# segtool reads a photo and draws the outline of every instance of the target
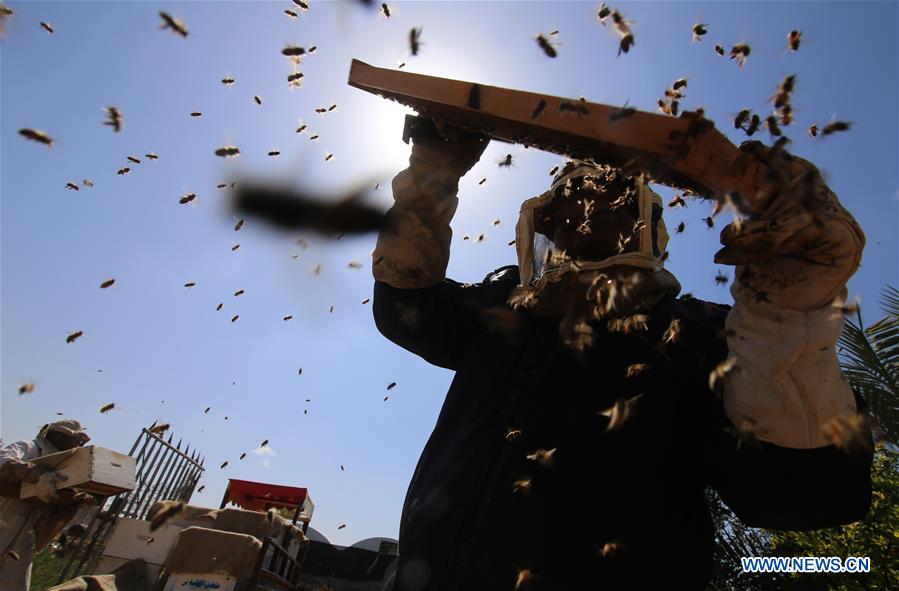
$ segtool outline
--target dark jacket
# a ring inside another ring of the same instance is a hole
[[[647,332],[609,332],[603,323],[597,323],[595,345],[581,356],[558,342],[558,322],[518,310],[510,319],[506,298],[518,281],[517,267],[507,267],[488,275],[483,284],[463,285],[450,280],[425,289],[398,289],[376,281],[374,293],[374,317],[379,330],[390,340],[431,363],[456,372],[432,434],[420,458],[408,490],[401,519],[396,591],[514,589],[521,569],[534,573],[529,589],[599,589],[704,588],[710,575],[714,532],[703,493],[711,485],[748,526],[794,530],[829,527],[864,518],[870,503],[870,454],[848,455],[831,446],[809,450],[795,450],[741,438],[724,414],[722,404],[709,387],[709,372],[728,355],[723,323],[730,307],[689,298],[665,299],[653,308]],[[620,429],[608,430],[610,418],[601,413],[620,399],[632,399],[633,412]],[[554,449],[553,464],[548,467],[526,457],[539,449]],[[676,343],[663,343],[663,335],[674,318],[682,320]],[[628,366],[647,363],[649,369],[627,379]],[[506,310],[506,320],[498,324],[490,309]]]

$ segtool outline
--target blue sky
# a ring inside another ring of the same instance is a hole
[[[376,332],[366,299],[371,295],[370,255],[375,236],[329,241],[314,235],[273,233],[251,218],[238,233],[217,183],[243,176],[283,181],[335,195],[359,182],[382,183],[370,199],[389,205],[389,178],[405,166],[409,151],[400,138],[405,109],[345,85],[351,59],[411,71],[652,110],[664,89],[680,76],[690,80],[682,108],[700,107],[735,143],[742,139],[729,122],[744,106],[766,114],[778,81],[795,73],[793,151],[819,165],[842,202],[858,219],[869,239],[861,268],[849,283],[869,322],[879,316],[879,292],[885,283],[897,284],[897,128],[897,4],[893,2],[696,3],[613,2],[631,21],[637,43],[628,55],[616,56],[617,37],[594,18],[599,2],[392,2],[390,20],[355,3],[316,2],[295,21],[284,16],[285,2],[8,2],[15,12],[0,43],[2,283],[0,287],[0,427],[5,442],[30,437],[58,411],[84,422],[98,445],[127,450],[140,429],[158,419],[206,456],[205,491],[192,501],[216,507],[228,476],[308,487],[317,507],[312,525],[338,544],[375,536],[396,536],[404,492],[452,377],[394,346]],[[544,191],[559,157],[495,142],[461,184],[449,276],[476,282],[492,269],[515,262],[512,240],[519,202]],[[696,297],[730,303],[729,291],[714,284],[718,231],[703,227],[710,205],[692,200],[686,209],[665,212],[669,229],[684,219],[688,231],[672,237],[670,268]],[[289,91],[285,80],[291,66],[279,52],[286,43],[319,48],[302,62],[303,87]],[[743,42],[753,47],[745,68],[714,54],[713,45]],[[851,132],[813,140],[805,135],[808,124],[851,120]],[[184,20],[191,33],[186,39],[158,29],[160,9]],[[558,28],[558,59],[544,57],[534,37]],[[45,130],[57,140],[51,150],[16,134],[24,126]],[[118,135],[101,124],[106,105],[119,106],[125,127]],[[411,58],[405,45],[412,26],[423,28],[421,54]],[[276,455],[237,460],[267,438]],[[795,27],[804,33],[799,52],[786,53],[786,34]],[[702,43],[691,44],[690,28],[700,18],[711,30]],[[228,143],[241,147],[241,158],[226,161],[212,151]],[[115,175],[130,154],[142,158],[127,177]],[[96,185],[74,193],[64,186],[87,177]],[[511,151],[517,164],[510,170],[497,168],[497,160]],[[34,381],[34,393],[18,396],[18,385]],[[321,117],[313,109],[334,103],[338,110]],[[181,207],[177,199],[193,191],[195,203]],[[85,336],[71,345],[64,338],[77,329]],[[98,284],[111,276],[118,283],[105,291]],[[103,416],[97,410],[110,401],[117,407]],[[487,233],[482,244],[461,238]],[[237,80],[230,89],[219,82],[227,75]],[[55,27],[52,36],[39,27],[42,20]],[[311,132],[294,133],[301,118]]]

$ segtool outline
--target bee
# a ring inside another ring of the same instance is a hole
[[[282,320],[284,321],[288,321],[292,319],[294,317],[291,315],[286,315],[288,316],[284,316]]]
[[[793,122],[792,115],[792,108],[790,104],[785,104],[780,110],[780,120],[783,125],[789,125]]]
[[[409,44],[412,57],[417,55],[420,48],[421,43],[420,39],[421,39],[422,28],[412,28],[409,33]]]
[[[104,405],[100,408],[99,412],[104,414],[114,409],[115,407],[115,403],[109,403]]]
[[[227,183],[220,183],[215,186],[219,189],[223,189],[227,187]]]
[[[725,48],[721,45],[715,45],[714,49],[716,53],[720,56],[724,56],[725,54]]]
[[[328,112],[335,111],[333,110],[337,109],[337,104],[331,104],[327,109]]]
[[[557,449],[557,448],[547,450],[545,449],[537,449],[534,453],[526,455],[526,459],[535,461],[543,467],[546,468],[550,468],[554,466],[555,461],[553,456]]]
[[[673,198],[668,204],[669,207],[686,207],[685,201],[680,194],[676,194]]]
[[[291,45],[287,45],[281,52],[284,56],[296,59],[306,54],[306,51],[303,47]]]
[[[801,37],[801,31],[797,30],[791,30],[788,34],[787,38],[788,44],[788,50],[793,51],[798,51],[800,45]]]
[[[238,250],[240,248],[240,244],[238,242],[231,247],[231,251],[233,252]]]
[[[244,219],[239,219],[234,228],[234,231],[239,231],[243,226],[245,222]]]
[[[154,153],[149,153],[145,154],[145,157],[150,160],[156,160],[158,159],[158,155]]]
[[[220,469],[223,469],[228,466],[229,461],[225,461],[221,464]]]
[[[121,112],[116,106],[109,106],[104,109],[106,113],[107,120],[102,123],[112,127],[114,132],[120,132],[123,124],[123,117]]]
[[[678,78],[673,84],[671,88],[675,91],[677,91],[681,89],[686,87],[688,82],[687,79],[683,78]]]
[[[860,309],[860,303],[858,297],[857,297],[851,301],[844,301],[840,299],[833,300],[832,307],[837,309],[844,315],[857,313]]]
[[[355,261],[350,261],[347,266],[352,269],[360,269],[362,266],[361,262]]]
[[[835,121],[824,126],[821,130],[822,136],[826,136],[836,132],[845,131],[849,130],[851,125],[849,122]]]
[[[392,383],[388,384],[387,388],[386,388],[388,391],[392,389],[396,386],[396,382],[390,382]]]
[[[669,105],[669,114],[673,116],[677,116],[679,108],[679,102],[676,100],[672,100]]]
[[[719,395],[723,384],[723,380],[736,369],[736,357],[728,357],[727,359],[721,362],[710,372],[708,380],[709,389]]]
[[[643,396],[641,394],[629,399],[618,399],[612,406],[598,414],[604,416],[609,419],[606,429],[608,431],[613,431],[620,430],[628,420],[636,414],[636,409],[637,401]]]
[[[205,485],[201,485],[197,490],[197,494],[198,493],[202,492],[205,488]]]
[[[404,68],[406,64],[405,62],[401,62],[398,67],[398,69],[400,69]]]
[[[599,555],[604,558],[613,558],[616,556],[624,549],[624,545],[616,542],[607,542],[601,547],[599,551]]]
[[[308,3],[302,0],[292,0],[292,2],[303,10],[306,11],[310,8],[309,7]]]
[[[48,32],[48,33],[53,34],[54,30],[50,24],[45,22],[40,22],[40,26]]]
[[[163,25],[159,28],[162,29],[171,28],[173,32],[180,35],[185,38],[188,36],[188,31],[184,23],[178,19],[174,18],[167,13],[160,11],[159,15],[163,20]]]
[[[532,486],[532,481],[528,478],[524,479],[516,480],[513,484],[513,492],[524,494],[528,494],[531,490]],[[518,588],[518,586],[515,587]]]
[[[380,11],[384,16],[384,17],[389,19],[391,16],[390,8],[388,4],[386,3],[382,3],[380,7]]]
[[[276,149],[268,152],[268,156],[272,157],[276,157],[280,155],[280,151]]]
[[[650,365],[643,363],[629,365],[626,369],[626,373],[625,377],[626,379],[634,377],[648,370]]]
[[[368,298],[364,298],[361,303],[364,305],[369,303],[370,301],[370,299]]]
[[[319,139],[319,134],[314,134],[309,137],[310,141],[315,141]]]
[[[544,99],[540,99],[535,106],[531,114],[530,119],[536,119],[543,112],[545,108],[547,103]]]
[[[179,199],[179,204],[184,205],[193,202],[196,198],[196,194],[194,193],[190,193],[185,195]]]
[[[548,39],[547,37],[541,34],[536,39],[538,45],[548,57],[552,58],[556,58],[558,54],[555,48]]]
[[[727,274],[719,270],[714,279],[717,286],[718,285],[724,285],[728,282],[729,278]]]
[[[589,115],[589,111],[585,105],[577,103],[566,101],[561,101],[559,109],[560,112],[573,112],[579,115]]]
[[[697,23],[692,26],[691,32],[692,34],[692,42],[701,42],[703,36],[708,33],[708,24]]]
[[[288,86],[299,86],[304,75],[303,73],[299,72],[295,72],[287,76]]]
[[[747,136],[751,136],[757,131],[760,126],[761,121],[759,116],[757,114],[753,114],[750,119],[749,125],[745,129]]]
[[[231,323],[233,323],[237,321],[239,317],[239,315],[234,315],[231,319]]]
[[[155,531],[169,519],[180,512],[184,509],[184,503],[180,501],[172,501],[166,500],[164,501],[159,501],[160,505],[159,509],[150,517],[150,531]]]
[[[302,120],[299,120],[299,125],[296,129],[296,133],[301,134],[305,132],[307,128],[307,127],[306,123],[305,125]]]
[[[208,414],[208,413],[211,409],[211,407],[206,407],[205,411],[204,409],[204,414]]]
[[[221,80],[222,85],[230,86],[235,83],[235,79],[230,77],[226,77]]]
[[[300,368],[298,370],[298,375],[302,375],[303,370],[304,369]],[[309,402],[308,398],[307,401],[308,402]]]
[[[343,524],[339,525],[337,529],[340,530],[346,527],[346,524]]]
[[[239,148],[234,146],[225,146],[214,151],[215,155],[222,157],[235,157],[240,155]]]
[[[18,391],[19,395],[23,395],[27,393],[32,393],[35,387],[35,383],[26,383],[19,386]]]
[[[260,96],[256,95],[253,98],[257,105],[261,106],[262,104],[262,99]]]
[[[308,241],[302,238],[300,238],[296,240],[296,244],[302,248],[303,250],[307,249],[309,245]]]
[[[628,32],[621,37],[618,52],[619,57],[623,53],[628,53],[629,49],[635,44],[634,34]]]
[[[320,263],[316,263],[312,269],[312,272],[314,276],[318,276],[321,272],[322,271],[322,267]]]
[[[104,281],[100,284],[100,289],[105,289],[110,287],[115,284],[115,278],[111,278]]]
[[[298,18],[298,14],[292,10],[288,9],[284,9],[284,14],[293,19],[294,19]]]
[[[71,182],[67,182],[65,186],[66,188],[71,190],[78,191],[80,190],[80,187],[75,183]]]
[[[837,416],[829,420],[822,428],[822,434],[834,445],[847,453],[859,451],[870,453],[872,449],[872,443],[870,433],[870,425],[866,415],[858,414],[844,416]]]
[[[597,14],[598,20],[605,26],[606,22],[605,22],[611,13],[611,9],[603,2],[602,2]]]
[[[636,113],[637,109],[628,106],[627,100],[625,104],[621,109],[610,114],[609,119],[612,123],[629,117]]]
[[[501,167],[509,167],[513,166],[513,158],[512,154],[507,154],[505,158],[498,161],[498,166]]]
[[[94,184],[92,180],[88,179],[83,179],[83,181],[82,182],[85,187],[94,187]]]
[[[142,163],[141,162],[139,158],[131,156],[127,156],[126,159],[133,163],[138,164]]]
[[[769,131],[772,136],[781,136],[782,132],[778,125],[776,115],[772,115],[766,118],[766,125]]]
[[[245,292],[245,290],[244,289],[240,289],[236,291],[233,293],[234,297],[237,297],[244,294]]]
[[[507,243],[508,246],[512,246],[515,245],[516,241],[515,239],[514,239]]]
[[[479,186],[484,184],[486,181],[487,180],[486,177],[484,178],[482,178],[478,183]]]
[[[784,79],[778,86],[779,93],[788,95],[794,91],[796,75],[787,75]],[[776,107],[781,105],[775,104]]]
[[[152,426],[147,430],[151,433],[158,436],[162,436],[170,427],[170,425],[166,423],[160,423],[162,424]]]
[[[335,156],[331,153],[328,153],[325,157],[324,159],[326,163],[327,162],[329,161]]]
[[[676,344],[679,340],[681,327],[679,317],[672,320],[663,336],[663,342],[667,344]]]
[[[560,167],[558,166],[556,166],[550,170],[549,173],[550,176],[555,176],[558,171]]]
[[[196,111],[190,113],[190,116],[195,118],[200,117],[202,116],[202,112],[198,112]]]
[[[187,282],[189,283],[185,283],[184,286],[186,288],[192,288],[197,284],[194,282]]]
[[[486,236],[484,235],[486,234],[480,234],[478,237],[477,241],[478,243],[483,242]]]
[[[709,217],[703,218],[703,220],[706,224],[708,229],[714,228],[714,221],[713,219],[710,215]]]
[[[501,219],[497,219],[493,221],[493,225],[496,226],[500,225],[501,223]]]
[[[131,171],[130,167],[124,167],[117,170],[117,175],[125,175],[127,174]]]
[[[675,233],[679,234],[684,232],[685,226],[685,222],[681,221],[678,225],[675,230]]]
[[[730,59],[737,61],[738,65],[742,68],[751,52],[751,48],[746,44],[737,44],[730,49]]]

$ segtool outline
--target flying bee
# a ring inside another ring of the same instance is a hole
[[[479,243],[484,241],[486,237],[485,234],[480,234],[478,237],[477,242]]]
[[[245,222],[245,220],[243,219],[239,219],[234,228],[234,231],[239,231],[243,226]]]
[[[681,221],[676,228],[674,232],[678,234],[683,232],[685,228],[685,222]]]
[[[245,292],[245,290],[244,289],[240,289],[233,293],[233,295],[236,297],[240,297],[239,296],[244,294]]]
[[[287,315],[282,318],[283,321],[288,321],[292,319],[294,317],[291,315]]]
[[[320,274],[322,270],[322,266],[320,263],[316,263],[312,269],[312,274],[315,276],[321,275]]]
[[[233,323],[237,321],[239,317],[239,315],[234,315],[231,319],[231,323]]]
[[[513,158],[512,154],[507,154],[506,157],[498,161],[498,167],[513,167]]]
[[[709,229],[713,228],[714,226],[714,221],[713,219],[710,215],[709,217],[703,218],[703,220],[706,224]]]
[[[536,39],[538,45],[548,57],[552,58],[556,58],[558,54],[555,48],[548,38],[541,33]]]
[[[215,155],[222,157],[235,157],[239,156],[240,152],[238,148],[234,146],[225,146],[214,151]]]
[[[226,77],[221,80],[222,84],[226,86],[230,86],[234,84],[235,83],[235,79],[230,77]]]
[[[809,126],[808,130],[808,134],[810,138],[814,138],[818,135],[819,129],[817,125],[813,124]]]
[[[396,382],[390,382],[392,383],[388,384],[387,388],[386,388],[388,391],[392,389],[396,386]]]
[[[688,82],[687,79],[683,78],[678,78],[673,84],[671,88],[675,91],[677,91],[681,89],[686,87]]]
[[[198,493],[202,492],[205,488],[205,485],[201,485],[197,490]]]
[[[150,517],[150,531],[154,531],[164,524],[168,519],[181,512],[184,508],[184,503],[179,501],[166,501],[160,501],[160,508]]]
[[[872,452],[872,444],[869,421],[867,415],[859,413],[854,415],[842,416],[837,416],[831,419],[823,426],[822,431],[827,440],[838,448],[848,453],[860,451],[868,453]]]
[[[240,245],[238,242],[231,247],[231,251],[234,252],[240,249]]]
[[[715,45],[714,49],[716,53],[720,56],[724,56],[725,54],[725,48],[721,45]]]
[[[761,120],[758,114],[752,114],[749,124],[745,129],[747,136],[751,136],[758,130],[760,126]]]
[[[194,193],[188,193],[179,199],[179,204],[184,205],[185,205],[192,202],[196,199],[196,194]]]
[[[766,118],[766,125],[769,131],[772,136],[781,136],[782,132],[779,127],[777,122],[777,118],[774,114]]]
[[[358,269],[362,268],[362,263],[361,263],[357,261],[350,261],[347,265],[348,268],[353,269]]]
[[[104,405],[100,408],[99,412],[104,414],[114,409],[115,407],[115,403],[109,403]]]
[[[220,311],[222,309],[223,305],[223,303],[219,303],[216,308],[216,311]],[[208,413],[208,408],[207,411]]]
[[[287,76],[288,86],[299,86],[304,75],[303,73],[299,72],[295,72]]]
[[[281,50],[282,55],[292,58],[295,60],[306,54],[306,51],[303,47],[291,45],[287,45],[284,49]]]
[[[117,175],[124,175],[128,174],[131,170],[129,167],[124,167],[117,170]]]
[[[314,141],[318,140],[320,136],[316,133],[317,134],[310,135],[310,141]]]
[[[693,25],[691,30],[693,42],[702,42],[702,37],[708,33],[708,24],[697,23]]]
[[[328,153],[325,157],[324,159],[326,163],[327,162],[329,161],[335,156],[331,153]]]
[[[123,117],[121,112],[116,106],[109,106],[104,109],[107,119],[102,123],[105,125],[111,126],[114,132],[118,132],[121,130],[123,123]]]
[[[380,11],[384,16],[384,17],[389,19],[391,17],[391,13],[389,5],[386,3],[382,3],[380,6]]]
[[[558,171],[560,167],[558,166],[556,166],[550,170],[549,173],[550,176],[555,176],[555,175]]]
[[[200,117],[202,116],[202,112],[195,111],[190,113],[190,116],[195,118]]]
[[[643,363],[629,365],[626,369],[626,373],[625,377],[626,379],[634,377],[648,370],[650,365]]]
[[[280,151],[276,149],[275,149],[268,152],[268,156],[272,157],[276,157],[280,155]]]
[[[327,108],[323,107],[318,107],[314,109],[315,112],[319,114],[323,114],[327,112]]]
[[[736,361],[736,357],[731,356],[716,365],[716,367],[710,372],[708,381],[709,389],[713,392],[720,396],[724,381],[728,375],[737,370]]]
[[[524,494],[528,494],[532,487],[532,482],[529,478],[525,479],[516,480],[513,484],[513,492]],[[521,576],[519,574],[519,579]]]
[[[730,49],[730,59],[737,61],[738,65],[742,68],[751,52],[751,48],[746,44],[737,44]]]
[[[190,289],[188,288],[192,288],[197,284],[194,282],[189,282],[184,284],[184,287]]]
[[[152,426],[147,430],[151,433],[158,436],[162,436],[170,427],[170,425],[166,423],[162,423],[157,425]]]
[[[788,44],[788,50],[793,51],[798,51],[800,45],[801,37],[801,31],[797,30],[791,30],[788,34],[787,38]]]
[[[851,125],[849,122],[835,121],[824,126],[821,130],[822,136],[826,136],[836,132],[845,131],[849,130]]]
[[[636,113],[637,109],[629,106],[627,100],[625,104],[621,109],[610,114],[609,119],[612,123],[631,116]]]
[[[794,91],[796,75],[787,75],[784,79],[778,86],[778,92],[788,95]],[[775,104],[775,106],[781,106],[776,104]]]
[[[780,122],[784,125],[789,125],[793,122],[792,113],[792,108],[790,104],[785,104],[780,110],[779,114],[780,118]]]
[[[228,461],[226,461],[221,464],[220,469],[223,469],[228,466]]]
[[[158,155],[154,153],[149,153],[145,154],[145,157],[150,160],[156,160],[158,159]]]
[[[534,453],[526,455],[526,459],[535,461],[543,467],[546,468],[551,468],[555,465],[554,454],[558,448],[554,448],[552,449],[537,449]]]
[[[239,460],[243,460],[246,456],[247,455],[246,452],[244,452],[239,456]],[[271,509],[270,511],[272,511]]]
[[[496,226],[500,225],[501,223],[501,219],[497,219],[493,221],[493,225]]]
[[[608,418],[607,431],[616,431],[621,429],[629,419],[631,419],[636,413],[637,401],[643,396],[641,394],[629,399],[618,399],[612,406],[605,410],[598,413],[600,415]]]
[[[598,20],[605,26],[606,22],[604,21],[609,17],[611,13],[611,9],[603,2],[602,2],[597,14]]]
[[[421,43],[420,39],[421,39],[422,28],[413,28],[409,31],[409,43],[411,55],[414,56],[418,55]]]
[[[303,0],[292,0],[293,3],[303,10],[306,11],[310,8],[309,7],[308,3]]]
[[[127,156],[126,159],[133,163],[138,164],[142,163],[141,162],[141,160],[139,158],[131,156]]]
[[[670,115],[675,116],[677,116],[679,108],[679,102],[676,100],[672,100],[669,105],[669,111]]]
[[[482,178],[478,183],[479,186],[484,184],[486,181],[487,180],[486,177],[484,178]]]
[[[307,125],[301,120],[300,120],[297,128],[296,129],[296,133],[301,134],[305,132],[307,128]]]
[[[634,35],[630,32],[628,32],[621,37],[618,52],[619,57],[623,53],[628,53],[629,50],[635,43]]]
[[[68,189],[78,191],[80,190],[80,188],[76,183],[72,182],[67,182],[65,186]]]
[[[672,319],[672,320],[663,336],[663,342],[667,344],[676,344],[679,340],[681,327],[679,318]]]
[[[724,285],[728,282],[729,278],[727,274],[719,270],[714,279],[716,285]]]
[[[262,104],[262,99],[260,96],[256,95],[253,98],[257,105],[261,106]]]
[[[171,28],[173,32],[180,35],[185,38],[188,36],[188,31],[184,23],[178,19],[174,18],[167,13],[161,11],[159,14],[163,21],[163,25],[160,26],[161,29]]]
[[[35,383],[26,383],[19,386],[18,391],[19,395],[23,395],[27,393],[32,393],[35,387]]]
[[[298,14],[292,10],[288,9],[284,9],[284,14],[293,19],[294,19],[298,18]]]
[[[93,181],[92,181],[89,179],[83,179],[82,184],[86,187],[93,187],[94,185]]]
[[[559,109],[560,112],[571,112],[575,113],[579,115],[589,115],[589,111],[587,107],[579,102],[561,101]]]
[[[40,22],[40,26],[49,33],[52,34],[54,33],[54,30],[50,24],[45,22]]]
[[[113,278],[111,278],[104,281],[100,284],[100,288],[102,289],[106,289],[114,285],[116,280]]]
[[[337,109],[337,104],[332,104],[327,108],[327,112],[331,112]]]
[[[669,207],[686,207],[686,203],[682,196],[678,192],[668,204]]]

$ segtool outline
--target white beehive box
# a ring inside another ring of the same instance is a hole
[[[45,466],[67,477],[67,480],[58,483],[59,491],[81,491],[103,496],[108,496],[135,489],[136,463],[134,458],[118,452],[97,446],[89,446],[47,455],[31,460],[35,464]],[[27,499],[35,497],[38,486],[34,484],[23,482],[20,491],[20,499]]]

